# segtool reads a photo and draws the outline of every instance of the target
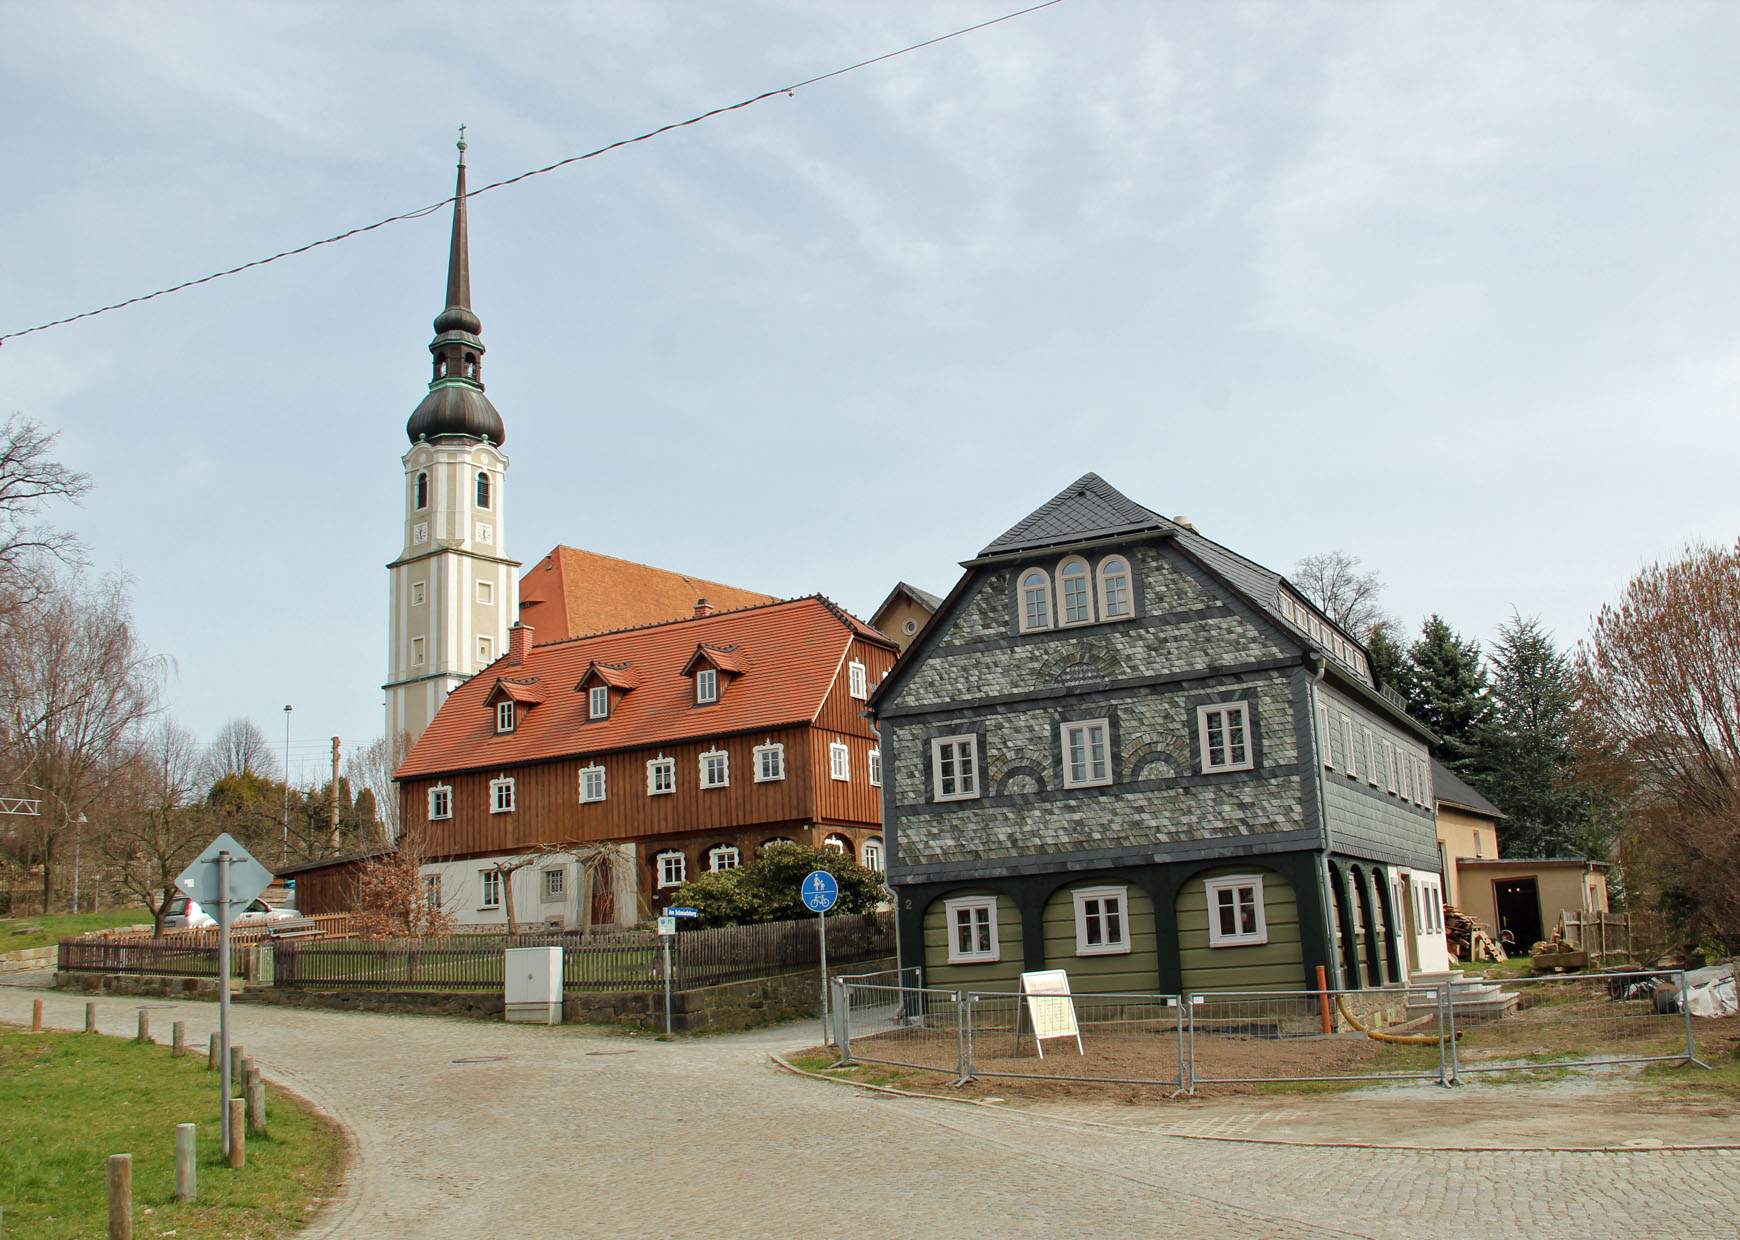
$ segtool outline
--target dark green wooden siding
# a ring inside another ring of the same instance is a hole
[[[1305,982],[1297,901],[1291,885],[1278,873],[1251,864],[1220,868],[1195,877],[1179,892],[1177,904],[1180,961],[1184,991],[1286,989],[1303,989]],[[1205,883],[1208,878],[1252,873],[1262,876],[1267,944],[1211,948],[1209,944],[1209,915]]]

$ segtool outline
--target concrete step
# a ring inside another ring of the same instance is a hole
[[[1451,1001],[1457,1020],[1490,1020],[1502,1018],[1515,1009],[1520,997],[1514,992],[1507,992],[1495,985],[1477,982],[1472,984],[1454,984],[1451,990]],[[1410,992],[1407,1005],[1410,1017],[1426,1016],[1435,1008],[1435,1000],[1427,997],[1423,990]]]

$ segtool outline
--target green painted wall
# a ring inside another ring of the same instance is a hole
[[[1122,954],[1077,956],[1074,890],[1123,885],[1102,880],[1073,884],[1053,894],[1045,907],[1043,920],[1046,968],[1066,970],[1070,978],[1072,993],[1155,993],[1159,987],[1157,945],[1153,905],[1147,893],[1137,886],[1126,886],[1126,912],[1131,951]]]
[[[997,896],[999,960],[995,962],[949,965],[945,906],[949,899],[991,894],[983,889],[962,888],[949,891],[932,902],[924,915],[923,932],[926,987],[951,989],[958,988],[1014,991],[1017,987],[1019,976],[1024,970],[1024,943],[1021,919],[1014,902],[1006,895]]]
[[[1259,989],[1299,989],[1306,988],[1297,904],[1292,887],[1280,874],[1250,864],[1220,868],[1194,877],[1179,893],[1177,904],[1180,958],[1184,991]],[[1259,946],[1209,947],[1208,910],[1205,881],[1211,877],[1254,873],[1263,877],[1265,920],[1268,942]]]

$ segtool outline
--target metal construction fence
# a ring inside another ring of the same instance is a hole
[[[917,986],[916,970],[834,980],[834,1038],[843,1062],[882,1063],[935,1071],[961,1083],[979,1076],[1149,1085],[1193,1092],[1200,1086],[1240,1088],[1264,1083],[1426,1081],[1449,1085],[1481,1073],[1557,1071],[1646,1062],[1696,1062],[1696,1019],[1686,1009],[1684,972],[1592,974],[1335,991],[1194,992],[1183,995],[1085,993],[1068,996],[1070,1021],[1080,1037],[1036,1042],[1034,1025],[1037,1004],[1057,1004],[1058,997]]]

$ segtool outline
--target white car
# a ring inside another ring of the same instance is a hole
[[[218,922],[197,903],[182,895],[176,895],[172,899],[163,923],[165,929],[192,929],[215,928]],[[298,914],[294,910],[276,909],[257,898],[241,913],[236,916],[232,924],[237,927],[250,926],[268,926],[275,922],[297,918]]]

